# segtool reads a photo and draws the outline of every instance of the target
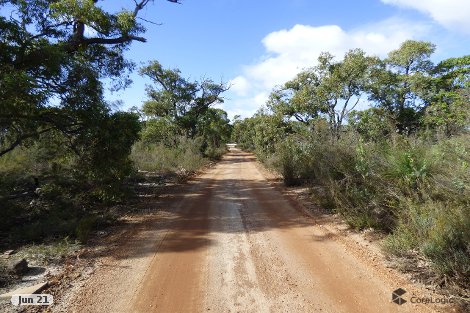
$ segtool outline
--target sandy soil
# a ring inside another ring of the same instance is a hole
[[[403,275],[387,267],[379,250],[361,237],[349,234],[343,227],[327,217],[309,213],[292,197],[283,193],[266,180],[266,175],[259,170],[253,155],[233,149],[221,162],[193,180],[173,197],[148,203],[149,211],[156,210],[146,221],[117,240],[118,246],[113,254],[104,256],[100,259],[93,273],[80,288],[66,297],[68,302],[56,307],[54,311],[82,312],[318,312],[452,312],[451,308],[440,305],[413,304],[409,300],[414,296],[438,297],[428,290],[413,284]],[[402,305],[391,302],[392,291],[400,287],[408,292],[403,296],[408,302]]]

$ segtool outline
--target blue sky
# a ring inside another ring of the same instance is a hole
[[[126,56],[138,64],[157,59],[164,67],[179,68],[184,76],[197,80],[203,77],[231,83],[232,89],[225,94],[226,102],[219,106],[226,110],[231,118],[238,113],[244,117],[252,115],[265,101],[273,87],[290,79],[300,70],[314,65],[318,54],[323,51],[328,51],[340,58],[350,48],[361,48],[370,54],[384,56],[406,39],[429,40],[436,44],[438,48],[433,58],[437,61],[450,57],[461,56],[470,53],[470,0],[316,0],[284,0],[258,1],[236,0],[181,0],[182,5],[173,4],[164,0],[156,0],[141,13],[142,18],[163,24],[159,26],[145,23],[148,30],[145,35],[147,43],[134,42]],[[122,109],[138,106],[146,99],[145,84],[151,83],[135,73],[131,76],[134,82],[127,90],[106,95],[110,101],[123,100]],[[123,7],[132,8],[133,0],[120,1],[102,1],[101,5],[117,10]]]

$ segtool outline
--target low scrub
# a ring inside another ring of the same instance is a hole
[[[398,225],[391,235],[387,238],[384,245],[387,252],[400,256],[406,256],[411,252],[416,251],[430,259],[433,265],[437,271],[449,277],[452,277],[463,286],[470,286],[470,263],[469,259],[470,247],[470,206],[456,203],[446,203],[438,201],[429,200],[421,203],[408,201],[404,201],[402,210]]]
[[[379,142],[364,142],[358,135],[350,132],[335,140],[318,138],[313,135],[309,138],[292,135],[286,140],[278,144],[276,151],[269,162],[284,176],[285,183],[289,185],[307,182],[322,186],[323,192],[318,193],[320,202],[326,204],[329,209],[341,213],[349,224],[356,229],[373,228],[389,233],[385,243],[386,251],[400,256],[414,250],[428,258],[439,273],[452,277],[461,284],[469,284],[470,273],[470,135],[430,142],[419,138],[396,136],[391,140]]]
[[[131,159],[134,161],[135,165],[139,170],[163,172],[195,172],[207,163],[207,159],[203,155],[200,150],[201,143],[197,140],[192,140],[181,136],[173,146],[168,146],[162,143],[158,144],[148,144],[141,142],[136,143],[133,148],[131,155]]]
[[[37,244],[49,240],[67,237],[74,239],[80,239],[76,229],[83,218],[92,215],[92,212],[99,211],[110,202],[119,201],[128,194],[127,188],[117,176],[111,177],[104,175],[98,180],[83,176],[76,168],[77,163],[74,157],[70,156],[65,157],[61,154],[51,155],[48,148],[40,144],[35,144],[28,147],[21,147],[0,158],[0,204],[2,216],[0,220],[0,248],[10,248],[33,243]],[[115,185],[103,185],[104,178],[116,181]]]

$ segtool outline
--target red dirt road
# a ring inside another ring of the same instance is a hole
[[[98,268],[85,285],[70,300],[71,304],[66,310],[70,312],[356,312],[446,312],[445,308],[407,302],[401,306],[391,302],[392,291],[401,286],[409,292],[403,296],[408,300],[414,295],[425,295],[425,291],[411,284],[401,275],[356,252],[357,248],[348,243],[348,238],[341,238],[318,220],[308,216],[289,199],[268,183],[257,167],[253,155],[233,149],[220,163],[188,184],[184,193],[169,200],[148,204],[158,210],[146,224],[124,239],[116,254],[103,258]]]

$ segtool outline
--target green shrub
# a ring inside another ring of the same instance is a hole
[[[76,228],[76,235],[78,240],[82,243],[86,243],[89,239],[91,232],[96,228],[98,219],[95,215],[84,216],[79,222]]]
[[[385,249],[390,253],[397,255],[406,255],[411,251],[417,251],[431,260],[433,265],[438,272],[455,278],[460,284],[468,286],[470,274],[470,207],[452,203],[446,203],[430,201],[420,204],[408,202],[400,217],[399,224],[392,234],[388,236],[384,244]]]
[[[135,144],[132,151],[131,158],[139,170],[149,171],[170,172],[177,172],[183,170],[187,172],[194,172],[201,168],[207,161],[200,152],[200,142],[197,140],[180,137],[176,145],[172,147],[169,147],[162,144],[146,144],[142,142],[139,142]]]
[[[283,141],[276,146],[277,159],[273,160],[273,164],[282,175],[284,180],[285,185],[289,186],[298,185],[313,178],[313,173],[307,163],[309,158],[306,147],[297,143],[295,138],[290,137]]]
[[[204,155],[211,160],[220,160],[222,157],[227,151],[226,145],[222,147],[218,147],[218,148],[213,147],[209,147],[205,150]]]
[[[40,264],[44,264],[58,262],[65,256],[69,255],[70,253],[79,249],[80,245],[74,240],[70,240],[68,236],[64,238],[59,240],[55,240],[47,243],[29,245],[22,247],[18,253],[18,256],[26,258],[28,260],[33,260]]]
[[[309,136],[300,136],[292,135],[276,145],[275,153],[271,157],[262,159],[283,174],[286,185],[290,185],[309,182],[317,185],[314,194],[315,199],[328,210],[340,213],[351,226],[357,229],[374,228],[389,233],[385,244],[386,252],[399,255],[407,255],[412,251],[416,251],[430,260],[438,272],[452,277],[461,284],[468,284],[470,259],[470,135],[430,142],[423,138],[397,136],[389,141],[363,141],[360,136],[350,132],[344,134],[337,140],[323,137],[313,133]]]

